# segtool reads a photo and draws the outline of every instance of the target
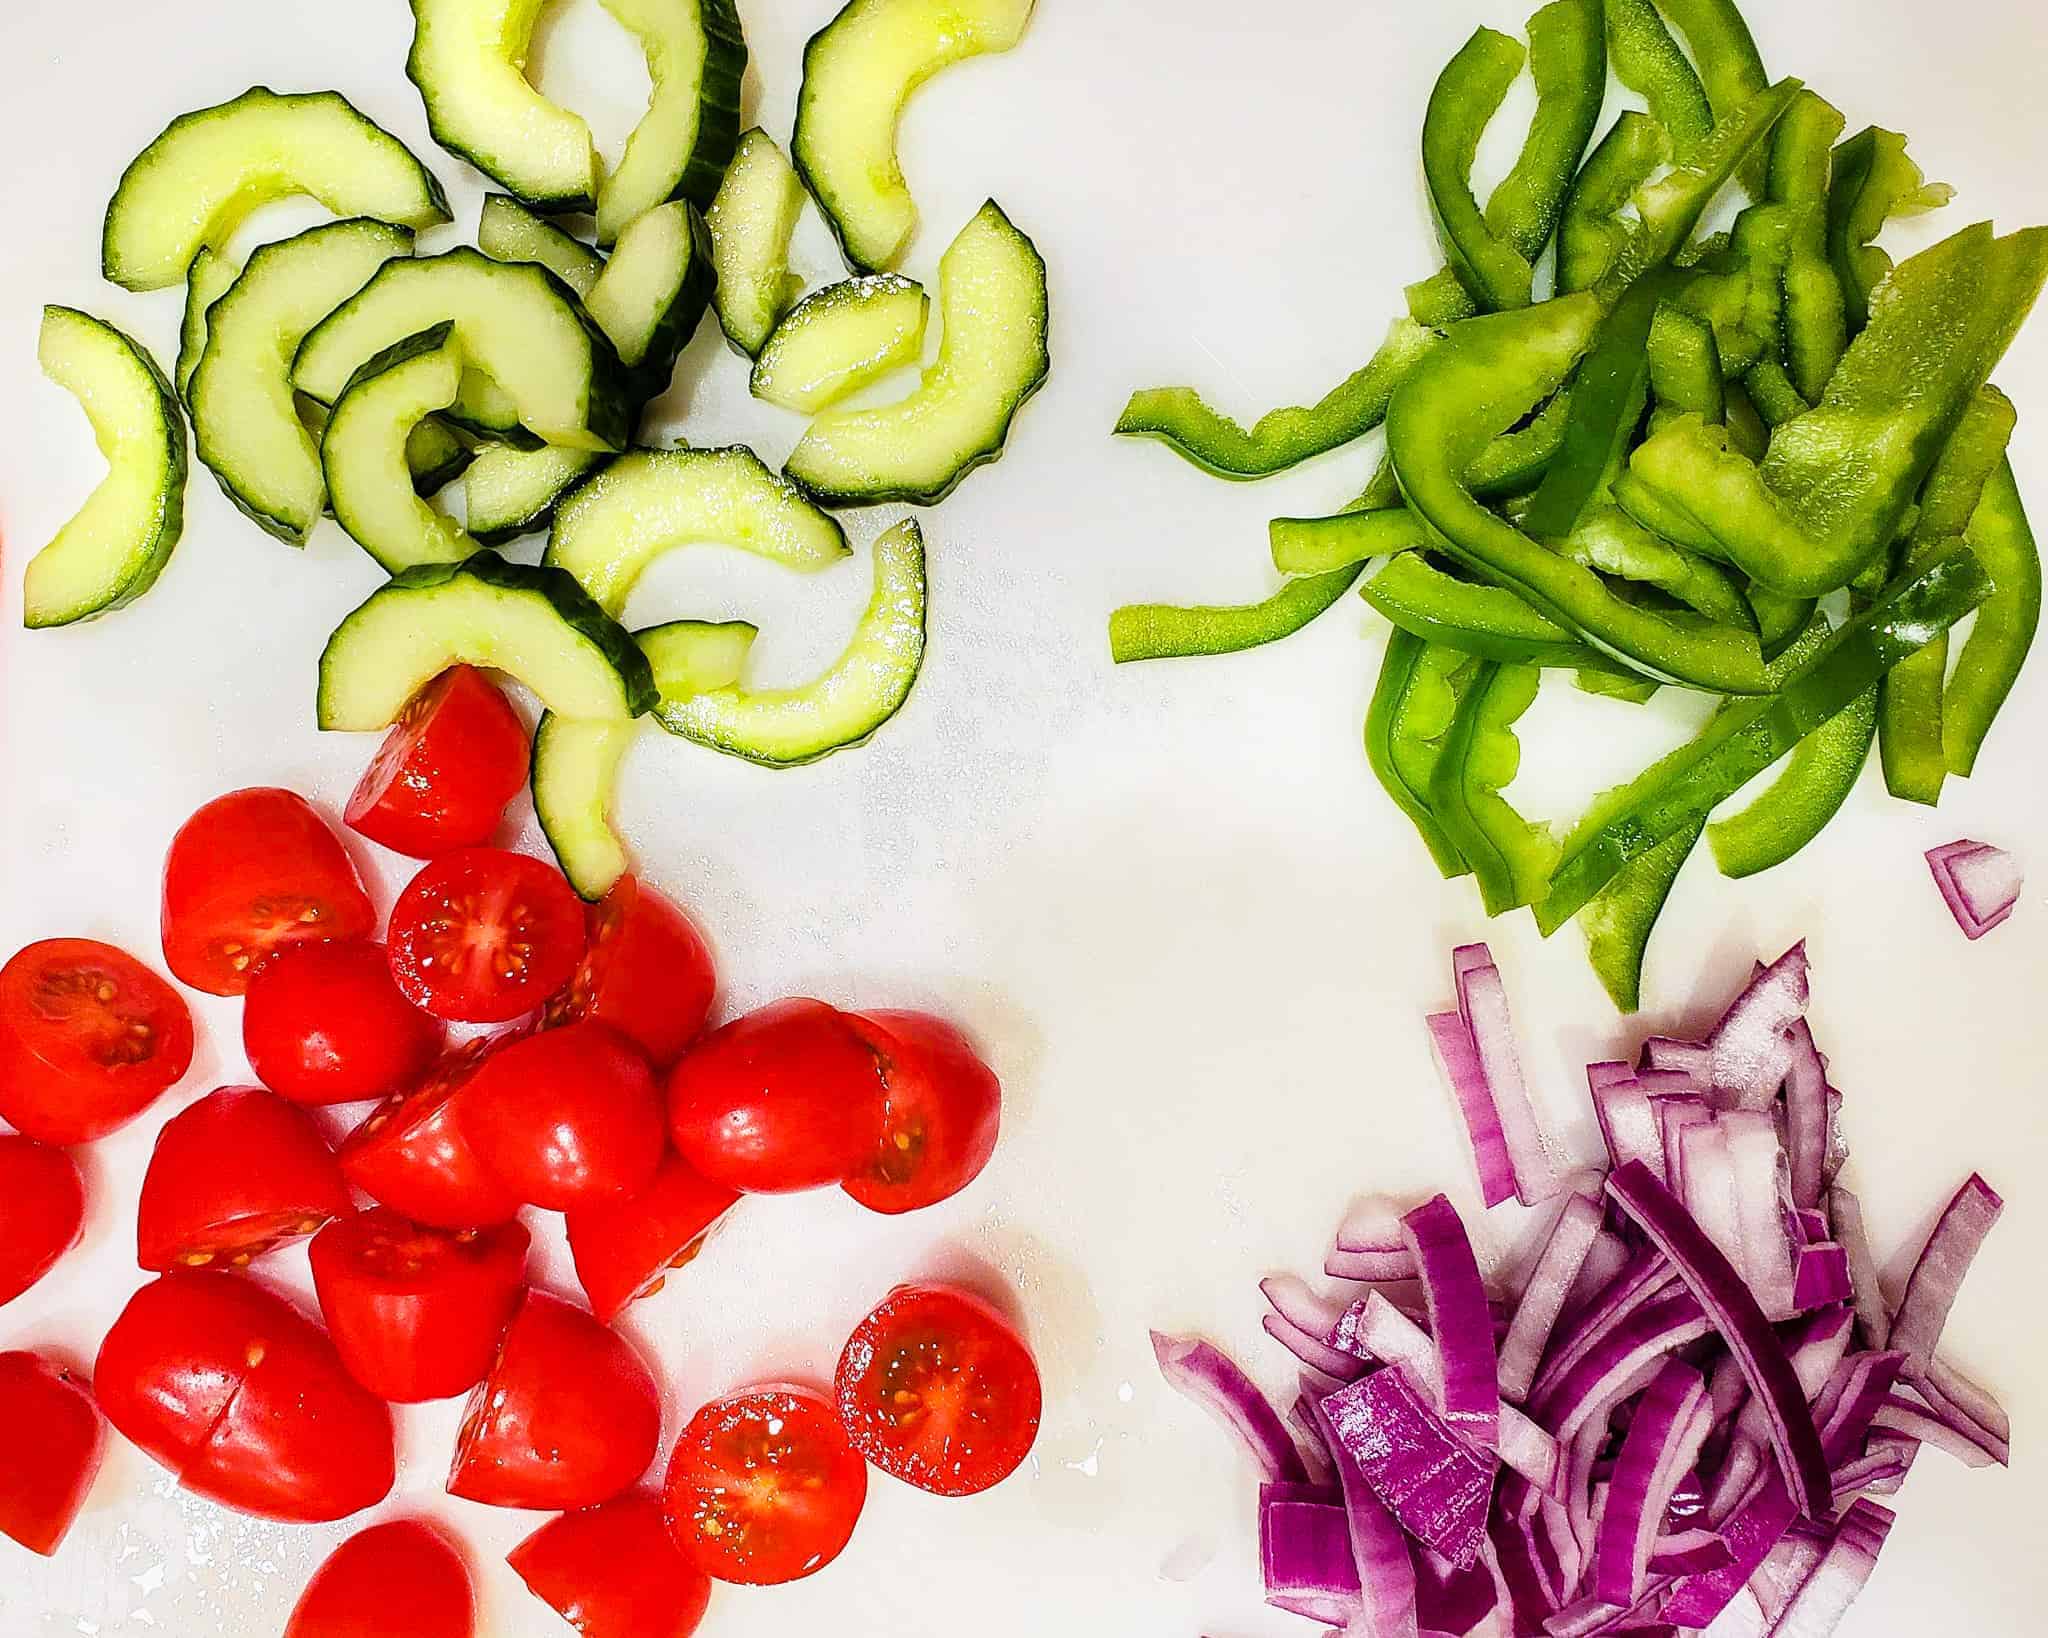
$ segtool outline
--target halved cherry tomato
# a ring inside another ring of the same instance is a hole
[[[256,1516],[291,1522],[326,1522],[382,1501],[395,1477],[394,1435],[389,1408],[350,1378],[327,1336],[284,1300],[240,1275],[180,1271],[164,1275],[136,1293],[106,1335],[94,1372],[101,1408],[117,1430],[164,1466],[194,1493]]]
[[[407,705],[352,793],[345,811],[345,822],[359,833],[398,852],[422,858],[488,842],[500,824],[504,808],[527,784],[530,751],[525,727],[506,697],[475,668],[457,665],[422,688]]]
[[[368,936],[376,924],[373,910],[354,866],[338,837],[306,799],[288,790],[260,787],[231,792],[200,807],[174,836],[165,863],[161,928],[166,960],[174,975],[195,988],[219,995],[242,995],[254,968],[272,951],[297,940],[349,940]]]
[[[447,1486],[450,1494],[499,1507],[568,1511],[595,1505],[620,1494],[640,1479],[656,1452],[660,1431],[660,1400],[648,1367],[625,1340],[583,1310],[543,1292],[528,1290],[500,1344],[497,1358],[468,1401]]]
[[[474,1597],[470,1575],[461,1555],[433,1528],[417,1520],[399,1520],[370,1527],[347,1539],[318,1569],[291,1613],[283,1638],[471,1638],[475,1630]]]
[[[669,1068],[701,1031],[709,1014],[716,990],[713,957],[701,934],[681,909],[631,875],[621,878],[601,902],[587,909],[587,951],[571,983],[549,1002],[546,1018],[551,1025],[592,1017],[632,1038],[658,1069]]]
[[[850,1538],[867,1498],[867,1473],[829,1401],[811,1390],[780,1385],[753,1389],[712,1402],[697,1412],[678,1440],[667,1475],[664,1502],[668,1524],[681,1551],[712,1579],[750,1585],[782,1584],[814,1574],[838,1556]]]
[[[583,907],[559,871],[529,856],[498,849],[470,848],[450,853],[426,865],[402,892],[392,911],[389,936],[392,972],[405,997],[441,1018],[480,1023],[507,1022],[539,1007],[570,978],[585,951]]]
[[[39,1281],[81,1238],[85,1199],[83,1178],[74,1160],[66,1152],[22,1136],[0,1133],[0,1307],[15,1299]]]
[[[381,1398],[398,1404],[444,1399],[470,1390],[488,1370],[523,1289],[529,1234],[517,1221],[486,1229],[442,1230],[414,1225],[388,1209],[379,1208],[334,1220],[316,1236],[310,1249],[311,1270],[323,1317],[341,1360],[357,1381]]]
[[[668,1274],[693,1260],[724,1216],[741,1196],[735,1191],[709,1181],[678,1156],[667,1156],[651,1185],[640,1194],[575,1210],[566,1215],[567,1238],[580,1282],[596,1316],[608,1324],[633,1301],[660,1290]]]
[[[679,1152],[708,1178],[744,1192],[787,1192],[835,1184],[869,1162],[883,1127],[883,1094],[875,1054],[846,1016],[820,1001],[797,998],[780,1001],[718,1028],[698,1043],[675,1067],[668,1085],[671,1131]]]
[[[0,1352],[0,1452],[0,1532],[39,1555],[52,1555],[70,1529],[98,1473],[104,1451],[105,1429],[88,1385],[62,1364],[32,1352]]]
[[[307,1112],[259,1087],[225,1087],[206,1095],[166,1123],[159,1134],[142,1184],[138,1214],[138,1262],[154,1273],[180,1267],[241,1266],[281,1244],[313,1234],[328,1220],[354,1210],[346,1184],[326,1140]]]
[[[644,1190],[653,1180],[665,1148],[662,1099],[646,1061],[626,1038],[597,1022],[581,1022],[529,1036],[490,1056],[477,1071],[463,1097],[460,1116],[466,1136],[483,1163],[527,1203],[558,1211],[615,1200]]]
[[[701,1621],[710,1597],[710,1581],[679,1552],[664,1520],[660,1501],[637,1491],[588,1510],[558,1516],[515,1547],[506,1560],[531,1591],[585,1638],[689,1638]]]
[[[963,1190],[980,1174],[995,1150],[1000,1126],[1001,1090],[999,1081],[961,1032],[942,1019],[921,1012],[890,1010],[849,1015],[877,1055],[886,1102],[882,1138],[865,1167],[844,1182],[845,1191],[863,1206],[886,1215],[905,1213],[931,1206]]]
[[[124,1126],[185,1074],[193,1053],[193,1026],[185,1001],[162,979],[121,950],[98,941],[65,938],[40,941],[23,948],[0,969],[0,1116],[29,1137],[64,1146],[92,1141]]]
[[[857,1327],[840,1360],[834,1382],[839,1411],[857,1449],[878,1468],[922,1490],[941,1496],[967,1496],[990,1488],[1021,1465],[1036,1439],[1042,1411],[1042,1384],[1028,1347],[1000,1314],[983,1300],[947,1286],[906,1285],[898,1288]]]
[[[384,946],[366,941],[291,944],[265,960],[249,980],[243,1017],[243,1043],[252,1071],[272,1091],[301,1104],[325,1105],[379,1098],[419,1077],[434,1060],[444,1036],[442,1025],[407,1002],[396,986]]]
[[[459,1117],[460,1104],[475,1073],[492,1052],[519,1036],[509,1034],[495,1038],[476,1038],[447,1053],[417,1086],[389,1098],[343,1141],[336,1156],[346,1180],[410,1220],[439,1227],[460,1229],[506,1222],[522,1205],[516,1193],[489,1171],[471,1147]]]

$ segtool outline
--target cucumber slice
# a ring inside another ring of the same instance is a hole
[[[669,731],[730,754],[775,767],[809,762],[868,738],[904,704],[919,671],[923,655],[926,600],[925,555],[920,527],[908,518],[881,535],[874,545],[874,593],[847,648],[828,671],[801,688],[752,691],[732,686],[657,705],[656,718]]]
[[[358,371],[330,412],[321,439],[320,458],[336,521],[389,574],[422,564],[460,563],[477,548],[462,529],[416,494],[407,457],[409,438],[428,416],[452,403],[460,389],[464,360],[450,323],[445,322],[380,353]]]
[[[848,280],[806,296],[776,327],[756,361],[749,388],[757,399],[811,415],[904,365],[916,363],[921,356],[930,302],[921,286],[896,274],[883,274]]]
[[[600,254],[554,224],[544,221],[516,200],[504,194],[490,193],[484,199],[476,243],[485,255],[502,262],[534,262],[550,270],[574,291],[578,298],[587,300],[605,265]]]
[[[1031,243],[991,200],[947,249],[940,265],[941,349],[915,394],[900,402],[873,409],[828,412],[814,422],[785,465],[786,474],[828,504],[899,500],[931,505],[944,498],[974,467],[999,457],[1017,409],[1042,385],[1049,367],[1047,286],[1044,263]]]
[[[476,452],[447,425],[429,418],[415,427],[407,440],[406,456],[414,492],[423,497],[432,495],[463,474],[475,458]]]
[[[365,361],[396,342],[447,319],[472,366],[450,419],[488,434],[522,428],[550,444],[603,451],[625,447],[634,419],[629,382],[614,348],[561,279],[534,263],[501,263],[465,246],[438,256],[389,262],[363,288],[309,333],[298,351],[293,384],[319,402],[331,404]]]
[[[652,88],[647,111],[629,137],[617,168],[601,183],[596,201],[597,235],[601,244],[613,244],[632,222],[669,199],[687,200],[702,210],[709,206],[733,157],[739,129],[740,88],[748,53],[733,0],[602,0],[607,11],[638,40],[646,57]]]
[[[806,46],[792,150],[796,168],[833,227],[851,267],[858,272],[885,270],[897,263],[914,231],[918,215],[895,152],[896,127],[911,92],[938,71],[975,54],[1006,51],[1018,44],[1032,11],[1033,0],[852,0]]]
[[[463,477],[467,531],[480,545],[495,545],[548,527],[561,500],[608,458],[587,451],[555,449],[523,450],[494,444],[479,451]]]
[[[625,230],[589,298],[588,309],[632,374],[634,390],[644,404],[666,390],[683,347],[687,345],[710,302],[715,277],[709,231],[698,209],[687,201],[672,201],[643,214]]]
[[[321,654],[317,720],[321,730],[374,731],[388,726],[423,685],[452,665],[465,663],[503,671],[529,688],[549,711],[590,720],[626,720],[651,710],[657,697],[647,659],[628,634],[591,601],[571,577],[559,570],[515,564],[485,550],[458,564],[415,567],[395,576],[340,623]]]
[[[181,399],[188,396],[190,382],[205,348],[210,308],[235,282],[242,270],[233,260],[203,246],[195,257],[187,276],[187,295],[180,336],[180,348],[174,369],[174,381]]]
[[[172,389],[149,354],[121,331],[75,309],[45,306],[39,342],[39,362],[47,377],[73,395],[85,411],[110,470],[80,510],[27,565],[24,589],[24,624],[32,629],[81,621],[131,602],[150,588],[167,562],[181,533],[187,460],[183,421]]]
[[[228,292],[211,306],[205,350],[187,388],[198,455],[234,504],[266,531],[292,545],[302,545],[321,515],[327,498],[316,441],[302,421],[292,384],[292,362],[308,332],[357,292],[390,260],[408,256],[413,238],[408,230],[362,219],[326,224],[258,249]]]
[[[710,450],[635,451],[614,461],[558,508],[544,562],[568,572],[611,615],[621,614],[641,573],[657,558],[688,543],[715,543],[744,549],[799,570],[819,570],[849,552],[841,527],[743,446]]]
[[[102,245],[103,274],[112,282],[135,291],[162,288],[182,280],[202,246],[218,249],[252,209],[288,195],[310,195],[340,217],[369,217],[417,230],[451,219],[440,184],[398,139],[372,122],[337,92],[281,95],[258,86],[231,101],[178,117],[128,166],[106,210]]]
[[[746,356],[757,354],[777,322],[802,291],[802,281],[788,270],[788,252],[804,198],[803,185],[780,148],[758,127],[740,137],[736,153],[707,216],[713,243],[717,278],[715,298],[722,327],[731,343]]]
[[[542,717],[535,734],[532,763],[532,789],[536,815],[566,877],[585,900],[600,900],[629,868],[628,854],[610,819],[619,765],[637,730],[636,724],[581,721],[549,713]],[[675,701],[736,683],[757,631],[750,624],[679,621],[635,634],[648,659],[664,699]]]

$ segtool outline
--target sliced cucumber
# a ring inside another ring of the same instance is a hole
[[[534,262],[550,270],[581,298],[587,300],[605,265],[598,252],[555,225],[540,218],[520,202],[504,194],[489,193],[484,200],[476,243],[483,253],[502,262]]]
[[[647,659],[633,641],[567,574],[557,570],[511,563],[486,550],[458,564],[422,566],[399,573],[342,621],[330,638],[321,656],[317,720],[323,730],[374,731],[390,725],[422,686],[450,666],[464,663],[504,671],[529,688],[549,711],[589,720],[626,720],[651,710],[657,697]]]
[[[321,439],[320,456],[334,515],[345,531],[390,574],[422,564],[460,563],[477,549],[462,529],[416,494],[407,455],[410,436],[431,415],[453,402],[460,388],[465,359],[447,321],[378,354],[358,371],[329,413]]]
[[[105,214],[102,250],[103,276],[131,290],[159,289],[182,280],[202,246],[218,250],[251,209],[283,197],[309,194],[340,217],[370,217],[408,228],[422,228],[451,219],[440,185],[399,140],[372,122],[336,92],[282,95],[258,86],[229,102],[178,117],[125,170]]]
[[[302,546],[324,510],[326,495],[317,443],[302,421],[292,384],[293,360],[305,335],[364,286],[387,261],[409,256],[411,232],[371,219],[330,223],[258,249],[231,288],[210,308],[206,346],[187,389],[198,454],[233,503],[265,530],[290,544]]]
[[[707,214],[717,275],[715,298],[721,325],[732,344],[748,357],[757,354],[777,322],[802,291],[802,281],[788,270],[789,249],[804,197],[803,185],[779,146],[758,127],[742,135],[721,187]]]
[[[476,457],[476,452],[452,428],[437,420],[429,419],[416,426],[407,440],[406,454],[413,490],[420,496],[431,496],[463,474]]]
[[[47,377],[73,395],[85,411],[110,470],[80,510],[27,565],[24,588],[24,624],[30,628],[60,626],[93,617],[134,600],[150,588],[167,562],[181,533],[187,460],[183,421],[172,388],[146,350],[117,329],[77,310],[54,305],[44,308],[38,359]]]
[[[751,690],[731,686],[670,703],[665,695],[656,717],[668,731],[752,761],[775,766],[803,764],[867,739],[903,705],[918,674],[923,656],[926,600],[925,556],[921,532],[915,519],[906,519],[880,536],[874,546],[874,593],[847,648],[830,669],[807,685],[793,689]]]
[[[611,257],[589,297],[588,308],[631,373],[635,392],[644,403],[666,391],[681,351],[693,335],[710,301],[715,277],[709,231],[697,207],[680,199],[654,208],[634,221],[622,234]]]
[[[463,477],[467,531],[481,545],[495,545],[548,527],[561,500],[608,457],[585,451],[556,449],[522,450],[494,444],[479,451]]]
[[[472,366],[450,420],[486,433],[504,433],[521,427],[549,444],[602,451],[625,447],[635,418],[630,386],[615,350],[561,279],[534,263],[501,263],[463,246],[439,256],[389,262],[361,290],[308,334],[298,353],[293,380],[299,391],[330,405],[363,363],[396,342],[447,319]]]
[[[776,327],[756,361],[749,384],[755,398],[811,415],[902,366],[916,363],[921,357],[930,304],[923,287],[898,275],[883,273],[845,281],[806,296]]]
[[[786,474],[829,504],[900,500],[932,505],[945,496],[976,466],[999,457],[1016,411],[1044,381],[1049,366],[1047,286],[1044,263],[1031,243],[991,200],[961,232],[940,261],[940,297],[943,331],[940,354],[911,398],[875,409],[827,412],[815,421],[786,463]]]
[[[635,451],[616,460],[559,507],[544,562],[569,572],[609,614],[621,614],[640,575],[658,556],[691,543],[714,543],[745,549],[800,571],[824,568],[849,553],[842,528],[743,446],[710,450]]]
[[[536,815],[567,878],[585,900],[600,900],[629,868],[628,856],[610,818],[619,766],[638,729],[633,723],[579,721],[550,713],[543,716],[535,733],[532,763],[532,789]],[[757,632],[750,624],[682,621],[636,633],[664,699],[675,701],[736,683]]]
[[[895,152],[896,128],[911,92],[938,71],[975,54],[1007,51],[1019,42],[1032,11],[1033,0],[851,0],[807,46],[792,149],[796,167],[831,223],[855,272],[888,269],[900,258],[916,226],[917,213]]]
[[[629,137],[619,163],[598,189],[596,216],[599,242],[610,245],[639,217],[670,199],[688,200],[702,210],[709,206],[733,157],[739,129],[740,87],[748,53],[733,0],[603,0],[606,10],[640,41],[652,84],[648,110]]]
[[[188,396],[190,381],[206,346],[209,308],[236,282],[241,270],[233,260],[202,246],[188,271],[186,304],[180,332],[180,348],[174,369],[174,381],[181,398]]]

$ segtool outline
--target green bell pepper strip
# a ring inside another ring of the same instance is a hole
[[[1469,656],[1436,647],[1396,627],[1390,635],[1363,733],[1368,762],[1387,794],[1410,819],[1440,872],[1447,880],[1469,872],[1463,856],[1439,824],[1424,794],[1464,689],[1480,666]]]
[[[1539,483],[1560,449],[1569,424],[1571,389],[1565,389],[1550,399],[1536,415],[1524,424],[1493,438],[1465,470],[1465,483],[1473,494],[1484,497],[1523,494]]]
[[[1609,57],[1621,84],[1645,97],[1650,115],[1668,134],[1675,152],[1686,154],[1706,138],[1715,120],[1698,73],[1650,0],[1606,0],[1605,15]]]
[[[1766,356],[1753,365],[1743,378],[1752,403],[1768,429],[1773,430],[1810,412],[1815,406],[1801,394],[1782,361],[1776,357]]]
[[[1726,420],[1727,396],[1720,353],[1711,322],[1668,300],[1657,307],[1646,345],[1651,389],[1660,416],[1690,413],[1716,425]]]
[[[1560,214],[1598,120],[1607,92],[1607,62],[1602,0],[1553,0],[1530,17],[1528,64],[1539,100],[1527,136],[1515,163],[1490,196],[1483,215],[1488,228],[1533,267],[1556,230]]]
[[[1427,279],[1408,286],[1404,294],[1410,317],[1416,323],[1438,329],[1473,315],[1479,310],[1453,268],[1446,266]]]
[[[1594,670],[1584,670],[1574,673],[1574,684],[1582,692],[1631,704],[1644,704],[1656,696],[1662,685],[1651,679],[1631,678]]]
[[[1577,562],[1611,576],[1655,587],[1721,625],[1757,632],[1757,619],[1741,585],[1724,569],[1712,561],[1651,533],[1613,505],[1603,505],[1587,515],[1557,549]]]
[[[1630,1015],[1640,1010],[1642,969],[1650,936],[1666,904],[1677,877],[1697,843],[1703,824],[1696,819],[1620,870],[1581,912],[1578,919],[1586,938],[1590,965],[1619,1012]]]
[[[1783,275],[1783,352],[1790,381],[1807,403],[1818,403],[1847,345],[1848,333],[1844,292],[1828,252],[1828,214],[1832,151],[1846,124],[1842,115],[1814,92],[1802,92],[1774,131],[1769,164],[1768,197],[1789,215],[1788,256]]]
[[[1844,142],[1834,151],[1828,200],[1827,247],[1846,301],[1846,316],[1850,333],[1860,332],[1869,320],[1869,295],[1892,269],[1891,257],[1872,243],[1890,219],[1933,211],[1950,202],[1954,190],[1946,184],[1928,184],[1919,166],[1908,157],[1904,135],[1872,126]]]
[[[2042,600],[2042,563],[2009,460],[1988,483],[1964,538],[1990,574],[1996,589],[1980,610],[1949,679],[1943,700],[1943,741],[1948,767],[1960,778],[1972,774],[1981,748],[2023,665],[2039,625]]]
[[[1440,646],[1498,661],[1549,668],[1604,671],[1630,679],[1641,676],[1577,640],[1571,632],[1540,615],[1511,590],[1454,578],[1417,551],[1396,556],[1368,578],[1360,590],[1361,597],[1392,624]]]
[[[1742,382],[1730,382],[1727,388],[1727,402],[1725,422],[1732,447],[1749,458],[1760,461],[1767,450],[1771,430]]]
[[[1361,438],[1382,422],[1393,387],[1436,342],[1436,333],[1408,319],[1397,320],[1371,360],[1312,406],[1287,407],[1268,412],[1249,430],[1211,408],[1194,390],[1186,387],[1143,389],[1132,396],[1113,430],[1119,435],[1157,438],[1197,465],[1223,478],[1246,480],[1269,476]]]
[[[1404,506],[1354,511],[1319,518],[1279,518],[1269,522],[1269,539],[1274,566],[1283,574],[1294,576],[1328,573],[1375,558],[1424,547],[1428,536],[1420,521]]]
[[[1535,909],[1540,929],[1547,935],[1573,917],[1627,865],[1705,815],[1867,691],[1899,660],[1954,624],[1988,596],[1991,582],[1968,549],[1958,548],[1898,582],[1886,598],[1846,622],[1772,694],[1732,703],[1715,717],[1695,740],[1653,765],[1633,781],[1597,800],[1567,841],[1549,893]]]
[[[1567,294],[1595,287],[1621,258],[1635,228],[1620,215],[1641,187],[1671,157],[1671,140],[1664,127],[1648,115],[1633,110],[1624,112],[1586,160],[1567,199],[1557,230],[1557,290]]]
[[[1801,634],[1811,621],[1815,606],[1815,599],[1790,598],[1752,582],[1745,588],[1745,595],[1755,617],[1767,670]]]
[[[1328,573],[1292,580],[1264,601],[1247,605],[1221,606],[1127,605],[1114,611],[1109,622],[1111,655],[1116,664],[1145,660],[1231,653],[1275,642],[1298,632],[1334,604],[1356,583],[1364,567],[1360,562]]]
[[[1770,82],[1750,29],[1733,0],[1658,0],[1659,8],[1683,39],[1698,70],[1715,120],[1722,121]],[[1754,161],[1745,170],[1745,183],[1753,194],[1761,191],[1762,166]]]
[[[1487,914],[1496,916],[1542,897],[1559,854],[1556,842],[1545,827],[1528,822],[1500,794],[1519,771],[1520,745],[1512,728],[1537,698],[1542,673],[1532,666],[1489,664],[1464,696],[1431,777],[1428,802],[1439,823],[1474,873]]]
[[[1482,26],[1452,58],[1436,81],[1426,109],[1422,138],[1423,171],[1447,261],[1476,303],[1483,309],[1496,310],[1527,306],[1531,300],[1532,262],[1489,225],[1470,182],[1480,140],[1522,70],[1527,54],[1519,40]]]

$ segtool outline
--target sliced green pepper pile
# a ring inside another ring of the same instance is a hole
[[[1314,407],[1276,410],[1247,431],[1182,387],[1137,393],[1115,430],[1158,439],[1227,478],[1262,478],[1385,429],[1386,452],[1363,496],[1330,517],[1275,519],[1269,543],[1281,590],[1248,607],[1126,607],[1110,623],[1117,661],[1233,651],[1289,636],[1353,587],[1392,625],[1364,730],[1369,763],[1446,878],[1471,875],[1490,915],[1528,905],[1545,934],[1578,919],[1600,980],[1625,1011],[1638,1006],[1644,949],[1676,878],[1704,834],[1723,873],[1746,876],[1784,862],[1817,836],[1845,802],[1876,746],[1892,794],[1933,804],[1948,778],[1970,775],[2040,621],[2042,566],[2009,460],[2015,411],[1989,379],[2048,280],[2048,228],[2000,235],[1979,223],[1896,265],[1875,242],[1889,221],[1945,205],[1894,132],[1873,126],[1843,141],[1843,114],[1795,80],[1772,82],[1735,0],[1551,0],[1516,38],[1482,27],[1444,68],[1425,115],[1421,165],[1445,265],[1406,291],[1408,311],[1369,362]],[[1504,793],[1521,761],[1515,723],[1536,703],[1543,670],[1571,671],[1582,690],[1636,702],[1671,684],[1722,697],[1700,736],[1591,805],[1564,838],[1522,817]],[[1474,193],[1473,166],[1487,128],[1525,71],[1537,104],[1520,157],[1487,199]],[[1641,99],[1598,135],[1610,73]],[[1730,194],[1747,195],[1728,232],[1703,235],[1700,224]],[[1714,811],[1773,766],[1775,779],[1739,813]],[[1976,612],[1953,660],[1948,631]]]

